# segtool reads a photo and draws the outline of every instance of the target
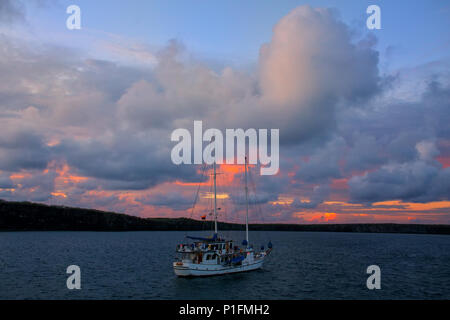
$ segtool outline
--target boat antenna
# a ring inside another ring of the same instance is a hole
[[[213,177],[214,183],[214,216],[215,234],[219,233],[218,232],[217,223],[217,207],[216,182],[216,163],[215,160],[213,165],[214,171]]]
[[[249,246],[249,242],[248,227],[248,212],[249,208],[248,197],[248,193],[247,176],[247,157],[245,157],[245,185],[246,203],[246,237],[247,247]]]

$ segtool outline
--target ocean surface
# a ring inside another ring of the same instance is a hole
[[[0,232],[0,299],[322,299],[450,299],[450,236],[440,235],[376,234],[304,232],[250,232],[250,242],[259,247],[271,240],[275,248],[260,271],[205,278],[178,278],[173,274],[172,265],[176,244],[182,242],[187,232]],[[68,290],[66,284],[67,277],[66,269],[69,265],[78,265],[81,269],[81,290]],[[369,265],[378,265],[381,270],[381,290],[369,290],[366,286],[367,275],[366,270]],[[223,232],[222,236],[242,241],[244,232]],[[206,235],[206,232],[192,232],[191,235]]]

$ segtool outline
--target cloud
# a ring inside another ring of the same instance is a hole
[[[53,171],[47,171],[43,172],[39,171],[32,171],[32,174],[25,175],[18,177],[14,179],[14,191],[4,195],[4,197],[10,200],[18,200],[23,201],[23,200],[43,202],[48,200],[52,198],[52,194],[55,190],[55,180],[57,173]]]
[[[341,172],[339,162],[343,154],[343,150],[346,145],[344,139],[341,137],[336,137],[329,141],[323,146],[319,146],[310,156],[307,160],[299,162],[300,168],[295,176],[295,177],[305,182],[312,183],[323,182],[333,178],[336,179],[341,177]]]
[[[270,201],[275,201],[277,198],[277,194],[259,193],[258,194],[254,194],[250,195],[249,196],[248,200],[249,204],[264,204],[269,202]],[[246,201],[245,194],[232,194],[231,198],[234,204],[241,205],[243,205],[247,203]]]
[[[62,159],[83,175],[98,179],[100,186],[110,189],[145,189],[167,181],[181,180],[198,181],[195,168],[172,166],[169,158],[171,143],[168,138],[172,129],[180,127],[190,127],[194,119],[203,119],[208,126],[225,127],[281,127],[287,138],[300,144],[308,131],[309,138],[332,126],[336,103],[342,99],[352,100],[372,95],[363,88],[370,83],[370,87],[377,87],[377,56],[373,49],[352,44],[348,29],[327,10],[301,7],[282,19],[275,28],[272,40],[261,49],[260,75],[251,75],[227,68],[218,73],[199,61],[186,60],[182,56],[183,46],[172,40],[167,47],[154,55],[159,61],[154,68],[142,70],[132,66],[125,67],[106,61],[85,58],[62,48],[35,48],[3,38],[7,52],[0,66],[10,78],[0,89],[3,107],[12,111],[16,118],[3,120],[12,126],[20,124],[34,134],[36,153],[26,156],[32,150],[18,149],[17,155],[8,151],[3,160],[5,169],[16,170],[35,167],[43,168],[50,159]],[[362,80],[359,73],[349,74],[345,86],[339,74],[349,61],[369,64],[367,73]],[[279,70],[288,56],[290,73],[280,79]],[[287,93],[279,93],[278,80],[292,87]],[[28,164],[17,161],[22,155],[27,159],[33,158],[33,163]],[[57,144],[48,148],[44,143],[56,138]],[[286,47],[283,41],[285,37],[296,39]],[[306,23],[310,24],[310,35],[302,30]],[[320,46],[316,44],[315,37],[321,37]],[[330,166],[328,173],[337,169]],[[13,71],[10,65],[19,65]],[[320,121],[312,128],[309,124]],[[283,119],[277,119],[277,115],[282,115]]]
[[[167,181],[188,181],[197,182],[203,179],[197,172],[195,166],[177,166],[173,164],[168,156],[170,149],[163,141],[167,141],[165,135],[158,137],[155,133],[138,135],[126,131],[115,135],[107,142],[97,140],[89,141],[82,141],[64,140],[54,148],[54,152],[64,158],[70,166],[75,168],[84,176],[98,178],[104,181],[99,181],[99,185],[106,189],[146,189]]]
[[[45,169],[50,158],[49,149],[45,144],[41,136],[35,132],[18,128],[16,127],[12,128],[6,125],[2,127],[3,132],[0,138],[0,170],[11,171],[18,171],[22,169]]]
[[[263,103],[269,107],[266,117],[278,121],[284,129],[281,137],[289,142],[298,142],[334,127],[336,105],[342,101],[364,101],[379,91],[378,54],[370,45],[353,43],[349,29],[329,9],[314,9],[308,6],[302,6],[293,10],[275,25],[271,42],[262,46],[260,53],[260,85]]]
[[[350,194],[353,200],[365,202],[375,202],[391,200],[401,200],[407,202],[426,202],[444,200],[448,200],[450,195],[450,168],[444,168],[433,158],[439,153],[434,143],[429,141],[422,141],[416,144],[417,154],[417,159],[409,162],[384,165],[379,169],[375,171],[367,173],[362,176],[354,176],[349,180]]]
[[[24,8],[23,4],[21,1],[17,0],[1,0],[0,3],[0,24],[10,24],[17,21],[22,21],[25,19]]]
[[[9,175],[2,173],[0,173],[0,189],[10,189],[14,187],[13,181],[10,179]]]
[[[439,154],[439,150],[438,149],[433,141],[421,141],[416,144],[416,148],[420,159],[424,161],[428,161],[432,160]]]
[[[310,201],[302,201],[296,198],[291,205],[293,208],[298,209],[313,209],[324,202],[328,197],[331,191],[330,187],[327,185],[320,185],[322,186],[318,186],[314,187],[312,194],[309,200]]]
[[[377,137],[372,135],[368,135],[364,133],[358,132],[354,132],[350,138],[348,142],[349,146],[349,150],[345,156],[345,168],[347,171],[358,170],[366,170],[382,164],[384,163],[383,154],[383,150],[379,141],[377,141]]]
[[[10,198],[50,200],[59,187],[54,163],[67,164],[71,173],[87,178],[64,186],[68,197],[64,203],[98,206],[136,213],[143,207],[185,210],[191,205],[191,197],[169,187],[176,181],[197,182],[204,180],[196,166],[174,166],[170,159],[170,133],[177,128],[192,128],[194,120],[203,120],[205,128],[280,128],[280,173],[270,177],[253,176],[257,196],[251,195],[250,201],[264,206],[274,219],[293,219],[292,214],[299,209],[315,209],[331,198],[364,203],[394,199],[418,202],[448,200],[448,170],[435,161],[437,156],[447,157],[450,138],[450,69],[448,63],[438,62],[385,75],[379,74],[375,37],[356,40],[351,29],[331,10],[301,6],[291,11],[274,26],[272,39],[261,47],[255,71],[213,67],[206,61],[194,59],[181,42],[173,40],[159,50],[137,43],[127,47],[116,44],[108,48],[121,58],[113,62],[55,45],[37,44],[0,34],[0,171],[0,195]],[[19,2],[3,1],[0,5],[0,19],[6,12],[17,13],[15,22],[24,18]],[[333,190],[333,179],[348,180],[349,189]],[[294,199],[292,205],[271,205],[282,195]],[[126,201],[118,196],[126,191],[134,194],[135,201]],[[31,175],[21,179],[9,179],[10,174],[18,172]],[[229,193],[236,205],[243,203],[243,196]],[[236,176],[232,181],[242,187],[242,181]],[[300,201],[299,196],[307,197],[310,201]]]
[[[368,173],[363,176],[356,176],[351,178],[349,182],[351,196],[353,200],[365,202],[375,202],[391,200],[397,200],[417,202],[426,202],[444,200],[448,200],[450,193],[450,169],[441,169],[421,161],[417,161],[410,163],[384,166],[380,169],[374,172]]]
[[[432,76],[421,95],[412,101],[402,102],[394,101],[371,110],[358,120],[354,118],[348,121],[359,124],[366,133],[370,133],[372,144],[365,136],[365,146],[373,146],[364,152],[352,149],[349,166],[355,168],[363,168],[358,163],[365,164],[364,169],[373,169],[361,176],[353,176],[349,182],[351,199],[355,201],[370,202],[389,200],[398,200],[422,202],[445,200],[449,199],[450,194],[446,180],[449,172],[447,168],[443,168],[441,164],[434,160],[439,154],[438,141],[446,142],[450,139],[448,124],[450,120],[450,88],[444,86]],[[354,125],[346,129],[351,129]]]
[[[0,34],[3,32],[9,33],[12,27],[24,25],[28,26],[27,16],[27,12],[37,10],[51,6],[59,6],[61,5],[57,2],[49,0],[35,0],[31,1],[19,0],[0,0]],[[4,29],[1,27],[5,27]]]
[[[176,210],[186,210],[193,207],[193,199],[186,196],[179,192],[168,192],[166,193],[160,193],[149,196],[138,198],[137,201],[146,204],[156,206],[167,207]]]

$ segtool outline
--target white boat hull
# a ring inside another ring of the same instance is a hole
[[[240,265],[230,265],[226,266],[222,265],[206,265],[190,263],[183,263],[183,266],[176,263],[173,264],[175,275],[182,277],[208,276],[228,274],[255,270],[261,268],[263,265],[264,259],[259,259],[258,261],[254,261],[250,263],[245,263],[245,261]]]

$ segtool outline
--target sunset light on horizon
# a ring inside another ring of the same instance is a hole
[[[450,5],[445,2],[418,1],[410,17],[400,10],[406,1],[383,1],[382,29],[369,30],[366,26],[368,0],[353,6],[335,1],[286,1],[275,7],[275,1],[264,2],[255,12],[252,0],[237,10],[230,5],[238,1],[202,1],[203,21],[194,8],[181,2],[176,12],[163,2],[137,1],[143,8],[131,14],[124,1],[75,1],[82,10],[81,29],[69,30],[66,26],[68,0],[57,3],[25,1],[20,7],[7,0],[0,8],[0,135],[0,199],[104,210],[142,217],[189,217],[199,220],[210,213],[213,198],[211,166],[205,169],[203,164],[174,164],[171,160],[172,132],[180,127],[193,132],[194,121],[203,121],[203,131],[213,127],[223,132],[231,128],[279,129],[279,171],[273,175],[260,175],[261,164],[250,164],[250,223],[340,224],[371,223],[450,224]],[[218,163],[217,198],[220,206],[219,221],[244,223],[244,165]],[[433,21],[434,25],[420,26],[419,12]],[[411,21],[406,28],[399,21]]]

